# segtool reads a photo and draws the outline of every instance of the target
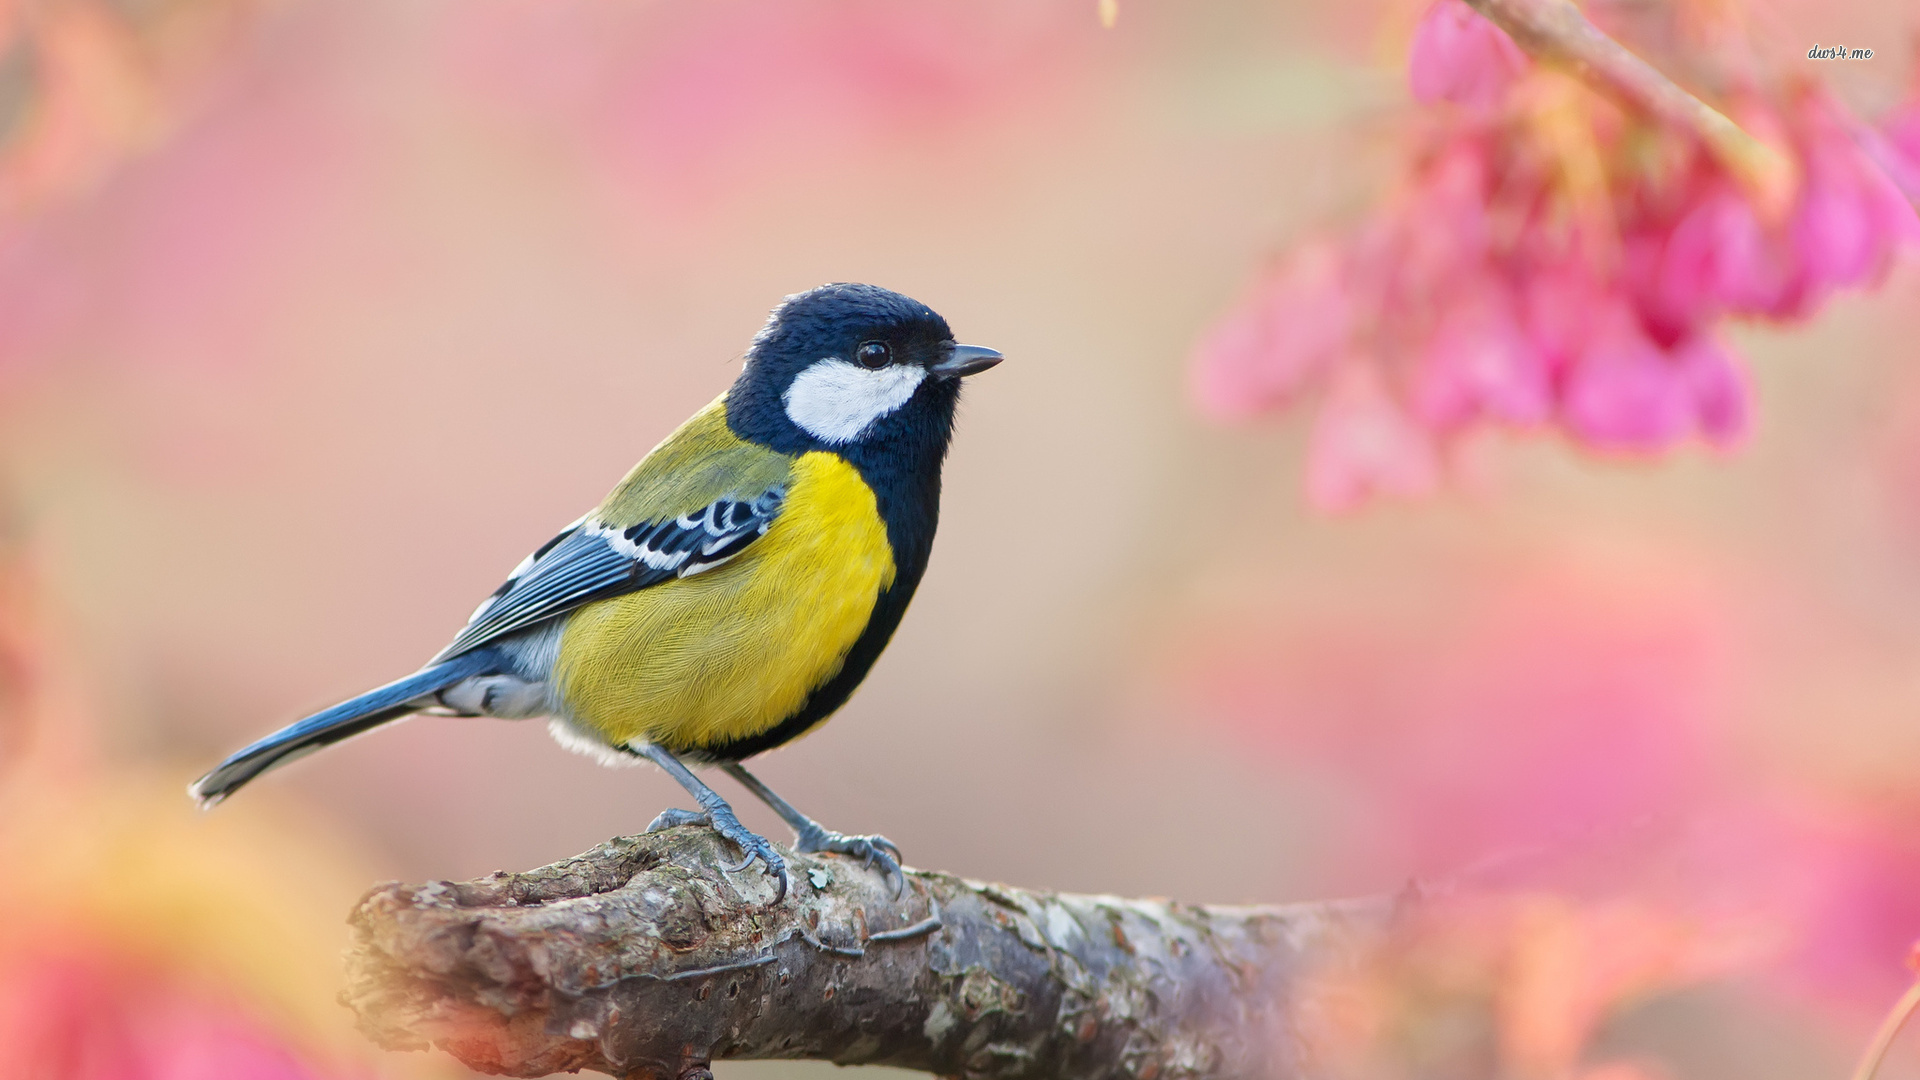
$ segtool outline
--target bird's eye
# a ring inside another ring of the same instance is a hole
[[[891,350],[889,345],[882,341],[869,341],[860,345],[856,351],[856,358],[863,367],[870,369],[878,369],[887,365],[891,359]]]

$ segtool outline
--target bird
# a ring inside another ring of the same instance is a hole
[[[203,807],[214,806],[263,773],[309,753],[416,713],[512,719],[546,718],[557,742],[612,764],[650,761],[679,783],[700,809],[668,809],[647,830],[708,825],[741,853],[729,874],[758,863],[776,881],[775,904],[790,888],[786,862],[771,843],[742,826],[731,805],[692,770],[717,765],[770,807],[795,833],[794,851],[848,854],[903,885],[899,848],[882,836],[834,833],[800,812],[745,769],[741,762],[811,732],[845,704],[893,636],[926,570],[938,521],[941,479],[963,378],[1000,364],[1000,351],[958,343],[944,318],[919,301],[871,284],[835,283],[785,297],[752,340],[732,386],[660,442],[592,510],[532,552],[478,608],[449,644],[418,671],[300,720],[233,753],[188,788]]]

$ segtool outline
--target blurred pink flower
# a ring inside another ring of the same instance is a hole
[[[1509,566],[1511,581],[1473,607],[1391,634],[1377,628],[1393,620],[1330,617],[1289,624],[1287,631],[1237,624],[1194,646],[1181,693],[1255,749],[1344,783],[1367,812],[1366,843],[1341,844],[1348,867],[1368,873],[1451,873],[1496,851],[1623,826],[1644,815],[1682,812],[1711,787],[1710,737],[1718,717],[1727,634],[1711,604],[1679,579],[1585,581]]]
[[[1746,390],[1744,377],[1721,345],[1705,332],[1664,351],[1650,339],[1630,310],[1617,305],[1602,310],[1591,336],[1572,364],[1562,389],[1561,422],[1572,435],[1596,449],[1620,451],[1657,451],[1688,435],[1699,434],[1714,444],[1731,444],[1746,432]]]
[[[1644,232],[1634,238],[1657,263],[1632,265],[1626,279],[1638,307],[1651,324],[1681,334],[1699,321],[1715,318],[1728,311],[1767,312],[1781,306],[1790,281],[1783,254],[1771,244],[1757,213],[1730,180],[1716,176],[1686,193],[1685,210],[1676,223],[1648,222]]]
[[[1376,295],[1367,298],[1375,303],[1414,304],[1419,315],[1432,311],[1434,300],[1474,281],[1491,253],[1493,226],[1490,202],[1495,171],[1494,148],[1483,140],[1469,137],[1449,141],[1422,163],[1399,201],[1353,237],[1352,246],[1359,268],[1354,277],[1355,286]],[[1391,313],[1377,308],[1367,313],[1379,319]]]
[[[323,1072],[233,1005],[220,1003],[154,971],[143,971],[130,962],[68,952],[43,954],[0,970],[0,1046],[6,1047],[8,1074],[45,1080],[315,1080],[367,1073]]]
[[[1887,120],[1884,126],[1887,138],[1906,158],[1915,162],[1920,162],[1920,98],[1896,110]]]
[[[1528,342],[1537,352],[1548,371],[1556,374],[1564,370],[1585,346],[1599,317],[1613,306],[1598,299],[1608,291],[1580,260],[1563,260],[1539,267],[1517,285],[1519,308]]]
[[[1812,93],[1803,100],[1799,113],[1799,149],[1806,174],[1803,192],[1791,223],[1791,249],[1810,292],[1874,282],[1887,269],[1897,240],[1915,238],[1916,210],[1882,169],[1871,160],[1848,131],[1853,124],[1842,105],[1824,93]]]
[[[1224,415],[1249,415],[1287,403],[1302,386],[1326,368],[1351,333],[1349,305],[1342,279],[1341,253],[1330,244],[1307,244],[1296,249],[1283,264],[1255,285],[1251,296],[1210,331],[1197,347],[1199,362],[1193,366],[1198,397],[1211,409]]]
[[[1688,388],[1677,369],[1647,335],[1630,312],[1616,309],[1603,317],[1573,365],[1563,391],[1560,415],[1571,434],[1592,446],[1613,450],[1658,450],[1688,432],[1691,411]]]
[[[1445,100],[1476,107],[1497,106],[1530,61],[1506,33],[1483,18],[1462,0],[1441,0],[1429,7],[1417,26],[1410,51],[1409,68],[1411,91],[1418,102],[1429,103]]]
[[[1740,621],[1728,618],[1727,599],[1697,582],[1700,570],[1595,574],[1501,566],[1494,591],[1426,622],[1407,623],[1350,612],[1278,623],[1221,623],[1187,642],[1177,698],[1229,731],[1239,746],[1311,775],[1340,796],[1339,823],[1329,823],[1327,878],[1306,888],[1371,889],[1407,873],[1502,887],[1546,888],[1569,897],[1599,892],[1688,913],[1712,927],[1753,927],[1767,942],[1739,968],[1782,996],[1841,1016],[1880,1009],[1908,978],[1898,965],[1920,926],[1920,803],[1814,784],[1751,758],[1744,731],[1727,724],[1748,677]],[[1600,948],[1630,949],[1634,936],[1612,931],[1596,936]]]
[[[1643,1063],[1619,1061],[1594,1065],[1582,1066],[1573,1080],[1666,1080],[1666,1071]]]
[[[299,819],[262,806],[249,815],[209,820],[181,807],[176,770],[163,770],[157,778],[102,761],[105,743],[89,699],[98,682],[79,671],[32,545],[0,532],[0,868],[0,1077],[39,1080],[367,1080],[425,1075],[412,1058],[375,1058],[336,1002],[339,968],[338,913],[365,879],[330,838]]]
[[[1696,429],[1709,443],[1724,446],[1736,443],[1746,434],[1749,426],[1749,403],[1752,397],[1747,374],[1721,340],[1711,333],[1703,331],[1677,346],[1672,353],[1674,361],[1689,385]]]
[[[1621,113],[1597,95],[1531,66],[1506,35],[1459,0],[1439,0],[1426,11],[1415,36],[1408,65],[1416,99],[1475,105],[1429,118],[1400,191],[1342,238],[1312,242],[1240,302],[1193,351],[1200,402],[1217,415],[1239,418],[1309,399],[1320,401],[1305,482],[1310,501],[1324,510],[1351,509],[1373,494],[1417,495],[1434,489],[1451,443],[1485,426],[1551,427],[1585,448],[1654,454],[1694,439],[1722,447],[1736,443],[1750,426],[1749,383],[1718,329],[1727,317],[1806,318],[1837,289],[1876,284],[1903,240],[1920,239],[1920,219],[1898,186],[1858,142],[1858,122],[1823,88],[1794,82],[1768,98],[1743,99],[1743,118],[1791,152],[1801,179],[1789,205],[1771,210],[1689,134]],[[1920,147],[1920,103],[1888,125],[1888,143]],[[1349,372],[1368,371],[1363,387]]]
[[[1742,875],[1779,907],[1793,931],[1775,974],[1782,990],[1817,1005],[1877,1010],[1912,977],[1899,965],[1920,924],[1920,807],[1804,799],[1797,802],[1746,814],[1760,859]]]
[[[1439,469],[1428,437],[1384,390],[1377,373],[1363,361],[1342,363],[1313,426],[1307,480],[1309,492],[1317,505],[1337,510],[1361,504],[1371,493],[1410,496],[1427,494],[1437,482]]]
[[[1761,941],[1747,922],[1707,919],[1684,905],[1623,895],[1617,889],[1582,898],[1526,887],[1410,892],[1388,947],[1314,971],[1316,1016],[1304,1028],[1326,1075],[1364,1077],[1475,1076],[1527,1080],[1657,1080],[1666,1073],[1658,1064],[1616,1060],[1592,1063],[1607,1023],[1654,995],[1713,979],[1750,958]]]
[[[4,138],[0,138],[0,226],[97,183],[114,168],[163,137],[177,119],[179,107],[233,40],[251,4],[243,0],[183,0],[136,12],[95,0],[45,0],[36,4],[0,3],[0,59],[10,72]]]
[[[1040,108],[1069,86],[1099,32],[1078,8],[1004,0],[901,5],[872,0],[801,6],[770,0],[720,0],[694,5],[612,5],[569,0],[532,4],[486,0],[453,8],[444,59],[458,79],[506,116],[523,115],[543,141],[557,133],[630,179],[660,186],[676,210],[743,183],[796,183],[812,167],[883,142],[906,144],[939,137],[978,117]]]
[[[1536,424],[1547,419],[1551,405],[1553,371],[1544,351],[1536,347],[1522,329],[1509,291],[1490,287],[1460,300],[1442,314],[1417,367],[1413,395],[1420,417],[1434,429],[1449,430],[1483,419],[1519,424]]]

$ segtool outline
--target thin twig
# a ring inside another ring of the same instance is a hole
[[[1872,1080],[1883,1058],[1905,1023],[1920,1004],[1920,980],[1916,980],[1896,1003],[1882,1024],[1864,1056],[1852,1076],[1852,1080]]]
[[[1783,214],[1792,202],[1799,180],[1792,158],[1756,137],[1681,86],[1590,22],[1571,0],[1466,0],[1475,10],[1501,28],[1524,50],[1543,63],[1569,68],[1585,82],[1613,96],[1635,110],[1694,133],[1723,165],[1748,188],[1762,211],[1774,217]]]

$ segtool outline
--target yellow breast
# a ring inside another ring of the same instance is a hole
[[[684,752],[762,733],[794,714],[813,690],[837,674],[849,649],[864,630],[880,593],[893,582],[896,567],[873,493],[854,468],[836,455],[812,451],[795,460],[784,508],[767,532],[732,561],[714,570],[585,606],[570,616],[552,674],[573,725],[616,746],[641,738]]]

